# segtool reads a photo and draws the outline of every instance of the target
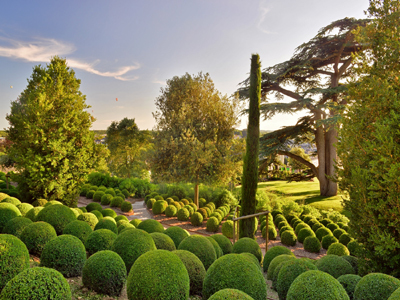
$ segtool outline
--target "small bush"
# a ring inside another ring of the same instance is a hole
[[[325,226],[332,231],[332,233],[337,229],[341,228],[336,224],[334,223],[330,223]]]
[[[107,217],[108,216],[113,218],[117,217],[117,213],[112,209],[111,208],[107,208],[103,210],[102,209],[102,213],[103,217]]]
[[[86,207],[87,212],[92,212],[90,211],[96,210],[100,212],[104,209],[102,207],[99,203],[95,202],[91,202],[93,203],[89,203]]]
[[[277,275],[280,274],[275,272],[279,265],[287,261],[291,260],[296,259],[296,258],[293,253],[289,254],[282,254],[277,256],[272,259],[268,267],[267,272],[267,279],[269,280],[276,281]],[[276,275],[275,277],[273,276]]]
[[[117,207],[119,208],[125,200],[123,200],[125,199],[119,196],[114,196],[116,197],[113,197],[110,203],[110,207]]]
[[[63,205],[63,203],[59,201],[55,200],[50,200],[52,201],[49,201],[43,206],[46,207],[54,205]]]
[[[152,208],[153,214],[162,214],[164,213],[166,208],[168,205],[168,203],[166,201],[162,200],[158,200],[153,204]]]
[[[125,229],[131,228],[133,229],[137,228],[135,226],[126,221],[119,221],[124,223],[122,223],[117,227],[118,231],[118,234],[122,233],[124,230]]]
[[[85,247],[90,256],[99,251],[106,250],[111,250],[113,244],[117,237],[117,234],[107,229],[100,229],[94,231],[90,233],[85,242]]]
[[[29,253],[40,256],[46,243],[57,236],[56,232],[53,226],[45,222],[36,222],[27,226],[24,230],[21,235],[21,239],[27,247]]]
[[[321,243],[323,248],[327,250],[331,244],[336,243],[338,243],[338,240],[332,235],[325,235],[322,239]]]
[[[226,220],[222,225],[222,226],[221,230],[223,235],[228,238],[233,238],[234,222],[230,220]],[[236,227],[236,231],[235,233],[237,237],[238,235],[238,230]]]
[[[180,221],[188,221],[190,217],[190,213],[189,213],[188,209],[184,208],[182,208],[178,210],[177,215],[177,219]]]
[[[315,262],[315,264],[320,271],[323,271],[329,274],[335,278],[337,278],[342,275],[349,274],[355,274],[355,272],[351,264],[344,259],[339,256],[335,255],[326,255]]]
[[[19,216],[8,221],[4,227],[2,233],[12,235],[18,238],[20,238],[23,231],[27,226],[33,223],[30,219],[23,217]]]
[[[93,197],[96,191],[94,190],[89,190],[86,194],[86,198],[89,199],[93,199]]]
[[[91,213],[83,213],[83,214],[78,216],[78,220],[83,221],[84,221],[93,229],[94,229],[99,220],[97,218],[95,214]]]
[[[104,218],[103,217],[103,216],[101,212],[97,210],[92,210],[90,213],[95,215],[98,221]],[[84,213],[80,214],[83,215],[83,214]],[[79,215],[78,216],[79,218]]]
[[[313,232],[311,228],[304,228],[300,230],[298,236],[298,241],[301,243],[303,243],[305,239],[306,238],[311,236],[315,236],[314,230]]]
[[[24,217],[28,211],[32,209],[34,207],[30,204],[28,203],[21,203],[17,205],[17,207],[21,213],[22,216]]]
[[[325,227],[322,227],[320,228],[315,232],[316,236],[319,240],[320,241],[322,241],[322,238],[327,235],[333,235],[333,234],[329,229]]]
[[[285,226],[281,228],[279,232],[280,235],[282,235],[282,233],[288,230],[293,231],[293,228],[289,226]],[[271,227],[270,225],[269,227]]]
[[[247,294],[237,289],[226,288],[226,289],[221,290],[212,295],[209,299],[212,300],[223,300],[227,299],[246,300],[255,300]]]
[[[195,212],[191,217],[190,221],[193,226],[201,226],[203,222],[203,217],[199,212]]]
[[[223,252],[221,248],[217,242],[212,238],[210,236],[206,236],[206,238],[210,241],[213,246],[216,253],[217,259],[223,255]]]
[[[296,235],[298,235],[300,231],[301,230],[305,228],[307,228],[311,229],[307,224],[303,222],[304,223],[300,223],[295,227],[295,231]]]
[[[217,242],[221,249],[223,253],[223,255],[227,254],[232,253],[233,246],[232,243],[226,236],[218,234],[215,234],[210,237],[212,238]]]
[[[328,247],[327,252],[328,255],[334,254],[333,255],[343,256],[346,255],[350,255],[350,253],[346,246],[340,243],[333,243]]]
[[[176,248],[178,249],[180,243],[186,238],[190,236],[189,232],[185,230],[178,226],[172,226],[168,228],[163,232],[167,235],[173,240]]]
[[[146,205],[148,209],[152,209],[152,208],[154,204],[157,200],[153,198],[152,198],[148,200],[146,204]]]
[[[281,234],[281,241],[284,245],[291,246],[295,246],[297,241],[297,239],[294,231],[287,230]]]
[[[206,227],[206,231],[211,232],[217,232],[219,229],[219,220],[215,217],[211,217],[207,220]]]
[[[238,253],[238,254],[247,252],[252,254],[257,258],[259,262],[261,262],[262,256],[261,248],[260,247],[256,241],[250,238],[244,237],[245,238],[240,238],[233,246],[232,254],[233,253]]]
[[[72,297],[69,285],[67,281],[61,273],[53,269],[38,267],[26,269],[10,280],[1,292],[0,299],[14,300],[25,299],[39,299],[66,300],[71,300]]]
[[[127,271],[124,263],[120,256],[112,251],[104,250],[96,253],[87,260],[83,268],[82,279],[83,285],[98,293],[114,296],[119,296],[126,281]]]
[[[128,212],[132,211],[132,203],[128,201],[124,201],[121,205],[120,209],[121,209],[122,212]]]
[[[164,228],[162,224],[156,220],[152,219],[148,219],[143,221],[136,227],[145,231],[148,233],[158,232],[162,233],[164,232]]]
[[[165,215],[168,217],[172,217],[176,216],[177,212],[177,208],[173,205],[168,205],[166,209],[165,210]]]
[[[357,241],[353,240],[354,241],[350,241],[347,245],[348,250],[349,250],[351,255],[356,256],[357,252],[360,248],[360,244]]]
[[[59,236],[49,241],[45,246],[40,257],[40,266],[56,269],[58,271],[65,277],[74,277],[81,276],[84,263],[86,262],[86,250],[81,240],[74,236],[68,234]]]
[[[271,226],[268,226],[268,239],[271,240],[276,240],[277,236],[278,235],[276,230],[275,227]],[[266,234],[267,226],[263,227],[261,231],[262,232],[262,236],[265,240],[266,238]],[[285,226],[281,228],[285,228],[287,226]]]
[[[0,237],[0,291],[3,289],[7,282],[16,276],[16,275],[24,270],[29,268],[29,252],[27,248],[23,242],[15,236],[7,234],[2,234]]]
[[[12,204],[16,206],[22,203],[21,202],[19,199],[18,199],[14,197],[9,197],[4,199],[0,202],[3,203],[8,203]]]
[[[339,241],[339,239],[341,235],[346,233],[346,231],[340,228],[337,229],[336,228],[333,232],[333,234]]]
[[[399,288],[395,290],[387,300],[396,300],[400,299],[400,288]]]
[[[353,240],[349,234],[347,233],[342,234],[339,238],[339,242],[345,246],[347,246],[349,242],[351,242]]]
[[[269,265],[274,258],[278,256],[283,254],[290,255],[294,256],[290,249],[287,248],[282,246],[275,246],[271,248],[265,253],[263,261],[263,271],[266,272],[267,272]]]
[[[114,198],[116,195],[116,193],[114,189],[112,188],[108,188],[105,192],[105,194],[109,194],[113,196]]]
[[[103,218],[102,220],[98,220],[100,221],[95,225],[94,229],[95,231],[101,229],[107,229],[115,233],[116,234],[118,233],[118,229],[116,224],[115,221],[107,218]]]
[[[38,199],[36,200],[31,204],[35,207],[43,207],[48,201],[45,199]]]
[[[82,243],[85,243],[86,240],[89,235],[93,230],[88,223],[78,220],[76,220],[71,222],[64,228],[63,235],[67,234],[72,235],[76,237],[81,240]]]
[[[357,275],[351,274],[346,274],[348,275],[343,275],[337,278],[337,279],[346,291],[346,292],[351,300],[352,299],[354,298],[354,294],[355,288],[357,284],[361,279],[361,277]]]
[[[139,219],[133,219],[129,222],[137,228],[138,226],[142,221]]]
[[[333,221],[327,218],[323,219],[320,221],[324,226],[327,226],[328,224],[333,223]]]
[[[305,238],[304,243],[303,245],[305,250],[312,253],[319,253],[321,249],[321,244],[317,237],[315,236],[310,236]]]
[[[186,250],[196,255],[202,262],[206,270],[207,270],[212,263],[217,259],[217,256],[214,248],[211,242],[205,237],[198,235],[193,235],[188,237],[181,241],[179,245],[178,250]]]
[[[98,202],[100,202],[103,195],[104,195],[106,194],[102,191],[96,191],[93,196],[93,201]]]
[[[392,276],[380,273],[371,273],[361,278],[361,279],[356,286],[354,293],[354,300],[377,300],[388,299],[391,295],[396,289],[400,288],[400,280]]]
[[[153,238],[156,247],[157,249],[161,249],[165,250],[172,251],[176,250],[176,247],[174,241],[167,235],[163,233],[158,232],[154,232],[149,235]]]
[[[27,212],[28,213],[24,216],[27,218],[28,218],[34,222],[36,221],[37,217],[37,216],[42,209],[44,209],[44,207],[34,207],[34,208]]]
[[[108,205],[110,204],[112,199],[113,199],[113,196],[110,194],[104,194],[101,198],[101,202],[100,200],[101,205]]]
[[[4,202],[0,203],[0,232],[1,232],[8,221],[16,217],[21,216],[21,214],[17,207],[14,205],[10,203],[2,203]]]
[[[38,213],[36,220],[39,221],[43,221],[48,223],[53,226],[57,233],[57,235],[61,235],[65,227],[71,222],[77,219],[74,213],[69,207],[62,205],[51,205],[46,207]],[[46,203],[49,204],[50,202]]]

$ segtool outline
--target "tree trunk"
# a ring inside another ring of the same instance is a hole
[[[199,207],[199,185],[196,181],[194,191],[194,202],[198,209]]]

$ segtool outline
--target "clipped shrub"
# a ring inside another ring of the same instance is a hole
[[[129,221],[127,220],[121,219],[116,222],[117,227],[118,227],[124,223],[129,223]],[[115,218],[114,220],[116,221]]]
[[[164,232],[164,228],[162,224],[156,220],[152,219],[148,219],[143,221],[138,225],[138,227],[137,228],[145,231],[148,233],[159,232],[163,233]]]
[[[221,228],[222,234],[228,238],[233,238],[234,222],[230,220],[228,220],[223,223]],[[237,237],[238,235],[238,228],[236,228],[236,232],[235,233]]]
[[[294,280],[289,289],[287,295],[286,300],[307,300],[311,299],[320,300],[348,300],[349,298],[345,290],[337,280],[328,274],[317,270],[311,270],[301,274]]]
[[[211,217],[207,220],[206,227],[206,231],[211,232],[217,232],[219,229],[219,220],[215,217]]]
[[[158,300],[170,299],[185,300],[189,298],[190,284],[189,276],[185,266],[178,256],[166,250],[147,251],[137,259],[129,273],[127,281],[127,293],[129,299]],[[158,282],[155,286],[154,282]]]
[[[371,273],[361,278],[355,288],[354,295],[354,300],[377,300],[388,299],[391,295],[396,289],[400,288],[400,280],[392,276],[381,273]]]
[[[132,211],[132,203],[128,201],[124,201],[121,205],[120,208],[122,212],[128,212]]]
[[[312,253],[319,253],[321,249],[321,244],[317,237],[315,236],[309,236],[305,238],[303,245],[305,250]]]
[[[395,290],[387,300],[396,300],[400,299],[400,288],[399,288]]]
[[[49,224],[45,222],[35,222],[25,227],[21,235],[21,239],[24,243],[30,253],[35,255],[40,256],[46,243],[57,236],[55,229]]]
[[[43,221],[48,223],[53,226],[56,231],[57,235],[61,235],[65,227],[71,222],[77,219],[74,213],[69,207],[62,205],[52,205],[44,207],[38,214],[36,218],[37,221]],[[50,202],[46,203],[49,204]]]
[[[129,222],[129,219],[124,215],[119,215],[117,216],[113,219],[117,222],[123,220]]]
[[[227,254],[232,253],[232,250],[233,246],[231,241],[226,236],[218,234],[215,234],[210,237],[212,238],[217,242],[221,249],[223,253],[223,255]]]
[[[316,266],[312,262],[302,259],[294,259],[283,263],[283,266],[281,267],[277,277],[276,284],[276,289],[278,293],[280,299],[286,299],[287,294],[290,287],[294,280],[301,274],[310,270],[318,270]]]
[[[361,247],[359,243],[355,240],[351,241],[347,244],[348,251],[349,250],[351,255],[356,256],[357,252]]]
[[[81,207],[78,209],[80,209],[82,213],[88,212],[87,211],[85,207]]]
[[[8,234],[1,234],[0,237],[0,291],[3,289],[7,282],[16,276],[16,275],[24,270],[29,268],[29,252],[27,248],[23,242],[15,236]]]
[[[316,224],[312,226],[312,230],[315,232],[320,228],[324,227],[325,226],[321,223],[316,223]]]
[[[293,228],[290,226],[285,226],[281,228],[279,232],[280,234],[281,236],[282,234],[282,233],[288,230],[293,231]],[[270,225],[269,227],[271,227]]]
[[[78,216],[78,220],[86,222],[92,229],[94,229],[96,225],[99,221],[95,214],[88,212],[90,213],[83,213],[83,214]]]
[[[168,217],[172,217],[176,216],[177,212],[177,208],[173,205],[168,205],[166,209],[165,210],[165,215]]]
[[[298,235],[300,231],[301,230],[305,228],[307,228],[312,229],[307,224],[303,222],[304,223],[300,223],[295,227],[295,231],[296,235]]]
[[[269,226],[268,227],[268,239],[271,240],[276,240],[277,236],[278,235],[276,230],[275,227]],[[262,236],[265,240],[267,238],[266,234],[267,226],[263,227],[261,231],[262,232]],[[287,226],[285,226],[281,228],[285,228]]]
[[[139,219],[133,219],[129,222],[137,228],[138,226],[142,221]]]
[[[132,229],[136,228],[135,226],[126,221],[119,221],[124,223],[122,223],[117,227],[118,231],[118,235],[119,234],[122,232],[124,231],[122,230],[129,228],[134,228]]]
[[[283,254],[287,255],[291,255],[294,256],[294,255],[291,251],[291,250],[283,246],[275,246],[271,248],[269,248],[266,252],[264,256],[263,263],[263,271],[266,272],[267,272],[269,266],[272,260],[276,257]]]
[[[294,231],[287,230],[281,234],[281,241],[284,245],[291,246],[295,246],[297,241],[297,239],[296,235]]]
[[[357,275],[351,274],[346,274],[348,275],[343,275],[337,278],[337,279],[339,282],[343,287],[351,300],[352,299],[354,298],[354,294],[355,288],[358,283],[361,279],[361,277]]]
[[[41,207],[45,205],[48,201],[45,199],[38,199],[36,200],[31,204],[35,207]]]
[[[214,217],[217,218],[219,223],[221,223],[221,222],[223,218],[221,214],[219,212],[215,211],[212,213],[211,213],[210,217]]]
[[[113,196],[114,198],[116,195],[116,193],[114,189],[112,188],[108,188],[107,190],[106,188],[105,194],[109,194]]]
[[[207,217],[208,217],[212,214],[212,210],[208,207],[203,207],[203,208],[207,213]]]
[[[93,195],[93,201],[98,202],[100,202],[103,195],[104,195],[106,194],[102,191],[97,190]]]
[[[323,219],[319,222],[322,223],[325,227],[329,224],[334,222],[333,221],[327,218]]]
[[[346,246],[343,245],[343,244],[336,242],[338,243],[333,243],[329,246],[327,250],[327,254],[329,255],[333,254],[334,255],[342,256],[346,255],[350,255],[350,253]]]
[[[188,221],[190,217],[190,213],[187,208],[182,208],[178,210],[177,215],[177,219],[180,221]]]
[[[9,197],[4,199],[0,202],[3,203],[8,203],[12,204],[16,206],[22,203],[21,202],[19,199],[18,199],[14,197]]]
[[[101,198],[100,202],[102,206],[103,205],[108,205],[110,204],[112,199],[113,199],[113,196],[110,194],[104,194]]]
[[[23,217],[19,216],[8,221],[4,227],[2,233],[12,235],[18,238],[20,238],[23,231],[27,226],[33,223],[30,219]]]
[[[345,255],[340,257],[342,258],[349,262],[355,271],[355,274],[358,274],[358,258],[357,258],[353,256]]]
[[[152,208],[154,204],[157,200],[153,198],[152,198],[148,200],[146,204],[146,205],[148,209],[152,209]]]
[[[118,254],[112,251],[107,250],[103,250],[92,255],[86,262],[83,268],[82,277],[82,282],[84,286],[98,293],[114,296],[119,296],[126,281],[127,275],[127,271],[124,262]]]
[[[40,266],[51,268],[56,270],[60,272],[63,276],[67,278],[72,277],[81,276],[84,263],[86,262],[86,250],[84,245],[81,240],[74,236],[66,234],[57,237],[49,241],[45,246],[40,257]]]
[[[315,232],[316,236],[319,240],[320,241],[322,241],[322,238],[327,235],[332,235],[334,234],[330,231],[331,230],[325,227],[322,227],[320,228]]]
[[[178,247],[178,250],[186,250],[196,255],[202,262],[206,270],[208,269],[213,262],[217,259],[217,255],[214,248],[213,244],[205,237],[198,235],[192,235],[182,240]]]
[[[344,245],[347,246],[349,242],[351,242],[353,240],[351,236],[347,233],[342,234],[339,238],[339,242]]]
[[[5,300],[36,299],[71,300],[72,297],[69,285],[67,281],[61,273],[53,269],[40,267],[26,269],[9,281],[1,292],[0,299]]]
[[[338,240],[332,235],[325,235],[322,239],[321,243],[323,248],[326,249],[328,249],[330,245],[334,243],[338,243]]]
[[[227,299],[246,300],[255,300],[247,294],[237,289],[226,288],[226,289],[221,290],[212,295],[209,299],[212,300],[223,300]]]
[[[92,210],[90,213],[95,215],[98,221],[104,218],[103,217],[103,216],[101,212],[97,210]],[[83,214],[82,212],[81,216]]]
[[[76,237],[81,240],[82,243],[85,243],[86,240],[89,235],[93,230],[88,223],[78,220],[77,220],[70,222],[64,229],[63,234],[65,235],[67,234],[72,235]]]
[[[118,229],[115,220],[112,220],[106,217],[98,221],[94,228],[95,231],[101,229],[107,229],[115,233],[116,234],[118,233]]]
[[[198,212],[194,212],[190,219],[191,224],[194,226],[201,226],[203,222],[203,216]]]
[[[110,203],[110,207],[117,207],[119,208],[125,200],[123,200],[125,199],[119,196],[114,196],[116,197],[113,197]]]
[[[275,272],[279,265],[285,262],[296,258],[293,253],[289,254],[281,254],[276,256],[271,260],[267,269],[266,269],[263,267],[264,272],[266,271],[267,273],[267,279],[269,280],[276,281],[276,280],[278,273],[279,272]],[[273,276],[276,275],[275,277]]]
[[[161,195],[158,195],[154,196],[154,198],[156,201],[160,200],[164,200],[164,199]]]
[[[101,212],[103,216],[103,217],[107,217],[108,216],[113,218],[117,217],[117,213],[112,209],[111,208],[107,208],[101,211]]]
[[[211,265],[206,274],[203,286],[203,299],[209,299],[212,295],[221,290],[228,288],[237,289],[247,294],[256,300],[265,300],[267,296],[267,287],[263,276],[258,267],[244,256],[235,254],[234,253],[225,255],[218,259],[215,263]]]
[[[325,272],[329,274],[335,278],[337,278],[340,276],[347,274],[355,274],[355,272],[351,264],[344,259],[339,256],[335,255],[326,255],[315,262],[315,264],[319,270]]]
[[[297,237],[299,242],[302,243],[304,242],[305,238],[312,236],[316,236],[315,235],[314,231],[310,228],[304,228],[300,230]]]
[[[17,207],[14,205],[10,203],[6,203],[2,202],[1,204],[0,202],[0,232],[1,232],[8,221],[16,217],[21,216],[21,214]]]
[[[180,243],[186,238],[190,236],[189,232],[185,230],[178,226],[172,226],[168,228],[163,232],[167,235],[173,240],[176,248],[178,249]]]
[[[334,223],[330,223],[325,226],[332,231],[332,233],[337,229],[341,228],[336,224]]]
[[[117,237],[117,234],[107,229],[100,229],[94,231],[90,233],[85,242],[85,247],[90,256],[99,251],[106,250],[111,250],[113,244]]]
[[[153,214],[163,214],[165,211],[168,204],[166,201],[162,200],[158,200],[153,204],[152,209]]]
[[[238,254],[247,252],[252,254],[257,258],[259,262],[261,262],[262,256],[261,248],[255,240],[247,237],[243,237],[238,240],[233,246],[232,253],[238,253]]]
[[[59,201],[55,200],[50,200],[52,201],[49,201],[43,206],[46,207],[54,205],[63,205],[63,203]]]
[[[73,212],[74,213],[76,218],[84,212],[80,209],[78,208],[70,208]]]
[[[93,199],[93,197],[96,191],[94,190],[89,190],[86,194],[86,198],[89,199]]]
[[[86,207],[87,212],[92,212],[90,211],[96,210],[100,212],[104,209],[102,207],[99,203],[95,202],[91,202],[93,203],[89,203]]]
[[[21,203],[17,205],[17,207],[19,210],[22,216],[24,217],[29,210],[33,208],[34,207],[30,204],[28,203]]]
[[[217,259],[223,255],[223,252],[221,248],[217,242],[212,238],[210,236],[206,236],[206,238],[210,241],[213,246],[216,253],[216,255]]]
[[[157,249],[161,249],[165,250],[172,251],[176,250],[176,247],[174,241],[167,235],[163,233],[158,232],[154,232],[150,234],[150,235],[154,241],[155,245]]]
[[[336,229],[333,231],[333,235],[339,240],[339,239],[341,235],[346,233],[347,232],[343,229],[340,228]]]

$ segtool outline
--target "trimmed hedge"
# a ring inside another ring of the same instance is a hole
[[[252,262],[248,260],[245,256],[231,253],[223,256],[213,263],[208,270],[205,277],[203,287],[203,300],[209,299],[212,295],[221,290],[228,288],[237,289],[247,294],[256,300],[265,300],[267,296],[267,286],[262,273],[261,273],[259,268]]]
[[[8,203],[12,204],[16,206],[22,203],[21,202],[19,199],[18,199],[14,197],[9,197],[4,199],[0,202],[4,203]]]
[[[33,223],[30,219],[23,217],[19,216],[8,221],[3,229],[2,233],[12,235],[18,238],[20,238],[23,231],[27,226]]]
[[[287,230],[281,234],[281,241],[284,245],[291,246],[295,246],[297,241],[297,239],[296,235],[294,231]]]
[[[116,222],[123,220],[124,220],[128,222],[129,222],[129,220],[126,216],[122,215],[119,215],[114,218]]]
[[[65,205],[61,202],[56,200],[50,200],[52,201],[49,201],[43,206],[46,207],[54,205]]]
[[[170,237],[174,242],[176,249],[178,249],[180,243],[186,238],[190,236],[190,233],[187,231],[178,226],[171,226],[164,231],[164,233]]]
[[[353,240],[351,236],[347,233],[342,234],[339,238],[339,242],[344,245],[347,246],[349,242],[351,242]]]
[[[333,243],[328,247],[327,252],[328,255],[334,254],[333,255],[343,256],[346,255],[350,255],[350,253],[346,246],[340,243]]]
[[[354,298],[354,293],[356,286],[361,279],[361,277],[357,275],[351,274],[346,274],[348,275],[343,275],[337,278],[337,279],[346,291],[346,292],[351,300],[352,299]]]
[[[69,285],[67,281],[61,273],[53,269],[40,267],[26,269],[10,280],[1,292],[0,297],[1,300],[19,300],[23,299],[36,300],[42,299],[63,300],[71,300],[72,297]]]
[[[53,226],[45,222],[39,221],[26,226],[21,235],[21,239],[27,247],[29,253],[39,256],[42,252],[46,243],[58,236]]]
[[[128,212],[132,211],[132,203],[128,201],[124,201],[121,205],[120,209],[121,209],[122,212]]]
[[[106,217],[98,221],[94,228],[95,231],[101,229],[107,229],[115,233],[116,234],[118,234],[118,229],[115,220],[110,219]]]
[[[217,255],[214,248],[212,244],[206,237],[198,235],[192,235],[182,240],[179,245],[178,250],[186,250],[196,255],[202,262],[206,270],[210,267],[213,262],[217,259]]]
[[[65,278],[81,276],[84,263],[86,262],[86,250],[81,240],[76,237],[68,234],[59,236],[49,241],[45,246],[40,257],[40,266],[51,268],[56,270],[60,272]]]
[[[82,282],[84,286],[98,293],[114,296],[119,296],[126,281],[127,276],[127,272],[124,261],[122,259],[117,253],[109,250],[103,250],[92,255],[86,262],[83,268],[82,277]]]
[[[158,200],[153,204],[152,209],[153,214],[157,215],[158,214],[163,214],[165,212],[167,205],[168,207],[168,202],[167,202],[164,200]]]
[[[305,238],[313,236],[315,236],[315,235],[314,231],[310,228],[302,228],[299,232],[297,237],[299,242],[302,243],[304,242]]]
[[[262,256],[261,248],[255,240],[247,237],[243,237],[238,240],[233,246],[232,253],[238,253],[238,254],[246,252],[253,254],[258,260],[260,262],[261,262]]]
[[[79,215],[77,219],[81,221],[85,221],[92,229],[94,229],[96,225],[99,221],[95,214],[88,212],[90,213],[84,213],[81,215]]]
[[[81,240],[82,243],[86,243],[85,242],[87,238],[93,230],[88,223],[79,220],[75,220],[70,223],[64,228],[63,235],[69,234],[74,236]]]
[[[46,222],[53,226],[56,231],[57,235],[61,235],[66,226],[71,222],[77,219],[73,211],[69,207],[62,205],[57,205],[53,205],[45,206],[43,210],[38,213],[36,220]],[[47,205],[51,202],[49,202],[45,205]]]
[[[217,259],[223,255],[224,255],[222,250],[218,243],[212,238],[210,236],[206,236],[206,238],[210,241],[213,246],[216,253]]]
[[[233,247],[232,243],[226,236],[218,234],[215,234],[210,237],[212,238],[218,243],[224,255],[231,253],[232,253],[232,249]]]
[[[103,216],[103,217],[107,217],[108,216],[113,218],[117,217],[117,213],[112,209],[111,208],[107,208],[101,211],[101,212]]]
[[[28,203],[21,203],[17,205],[17,207],[21,213],[22,216],[24,217],[28,211],[32,209],[34,207],[30,204]]]
[[[188,221],[190,217],[190,213],[188,209],[186,208],[182,208],[178,210],[177,215],[177,219],[180,221]]]
[[[269,266],[272,260],[276,257],[283,254],[290,255],[294,256],[293,252],[291,252],[291,250],[283,246],[274,246],[274,247],[267,249],[269,250],[265,253],[263,261],[263,271],[266,272],[267,272]]]
[[[119,196],[115,196],[115,198],[114,196],[110,203],[110,207],[117,207],[119,208],[125,200],[123,200],[125,199]]]
[[[29,268],[29,261],[30,259],[28,250],[24,243],[21,240],[14,236],[9,234],[1,234],[0,237],[0,292],[9,281],[22,271]]]
[[[355,288],[354,295],[354,300],[379,300],[388,299],[391,295],[396,289],[400,288],[400,280],[392,276],[380,273],[371,273],[361,278]]]
[[[189,298],[190,284],[189,276],[185,266],[179,257],[175,254],[166,250],[147,251],[137,259],[129,273],[127,281],[127,289],[128,299],[157,300],[166,300],[168,299],[185,300]]]
[[[349,262],[355,271],[355,274],[358,274],[358,258],[357,258],[353,256],[345,255],[340,257],[344,259],[348,262]]]
[[[100,212],[104,209],[102,207],[99,203],[95,202],[90,202],[92,203],[89,203],[86,207],[87,212],[92,212],[90,211],[96,210]]]
[[[138,226],[142,221],[143,220],[137,219],[133,219],[129,222],[137,228]]]
[[[355,274],[355,272],[353,268],[349,262],[339,256],[335,255],[326,255],[315,262],[315,264],[320,271],[323,271],[329,274],[335,278],[337,278],[343,275],[350,274]]]
[[[301,274],[294,280],[289,289],[287,295],[287,300],[307,300],[311,299],[316,300],[350,300],[345,290],[337,280],[328,274],[321,271],[315,270],[311,270]]]
[[[118,229],[118,234],[119,234],[125,229],[130,228],[135,229],[136,227],[128,222],[124,221],[121,221],[125,223],[120,224],[117,229]]]
[[[206,227],[206,231],[211,232],[217,232],[219,229],[219,221],[216,217],[212,217],[212,216],[207,220]]]
[[[16,217],[21,216],[21,214],[17,207],[14,205],[10,203],[2,203],[4,202],[0,203],[0,232],[1,232],[8,221]]]
[[[166,209],[165,210],[165,215],[168,217],[172,217],[176,216],[177,212],[177,208],[173,205],[168,205]]]
[[[233,236],[234,222],[231,220],[226,220],[222,225],[221,230],[223,235],[228,238],[233,238]],[[238,238],[238,228],[235,233]]]
[[[312,253],[319,253],[321,249],[321,244],[317,237],[315,236],[308,236],[310,237],[306,237],[303,244],[305,250]]]
[[[339,228],[337,229],[336,229],[332,232],[335,237],[339,240],[340,236],[347,233],[344,229],[340,228]]]
[[[90,256],[97,252],[104,250],[111,250],[114,242],[117,238],[117,234],[107,229],[100,229],[94,231],[90,233],[85,242],[85,247]]]
[[[177,250],[174,242],[169,236],[164,233],[156,232],[154,232],[150,234],[154,242],[157,249],[161,249],[171,251]]]
[[[45,205],[48,201],[45,199],[38,199],[36,200],[31,204],[35,207],[41,207]]]
[[[338,240],[332,235],[325,235],[322,239],[321,244],[323,248],[327,250],[331,244],[336,243],[338,243]]]
[[[137,228],[145,231],[148,233],[158,232],[162,233],[164,232],[164,228],[162,224],[156,220],[152,219],[148,219],[143,221],[138,225],[138,227]]]
[[[322,238],[327,235],[333,235],[333,234],[329,229],[325,227],[322,227],[320,228],[315,232],[316,236],[319,240],[320,241],[322,241]]]
[[[201,214],[198,212],[194,212],[191,217],[190,220],[191,224],[194,226],[201,226],[203,222],[203,218],[202,214]]]
[[[109,205],[113,197],[112,195],[108,194],[104,194],[101,198],[100,202],[102,206],[103,205]]]
[[[94,214],[96,217],[98,221],[104,218],[101,212],[97,210],[92,210],[90,213]]]
[[[267,271],[267,279],[269,280],[273,280],[274,278],[274,272],[277,267],[282,263],[296,258],[293,253],[289,254],[281,254],[277,256],[275,256],[270,262]],[[265,273],[265,268],[264,271]]]
[[[98,202],[100,202],[103,195],[104,197],[105,193],[102,191],[97,190],[94,194],[93,197],[93,201]]]
[[[229,299],[242,300],[255,300],[247,294],[237,289],[226,288],[226,289],[221,290],[212,295],[209,299],[212,300],[225,300]]]

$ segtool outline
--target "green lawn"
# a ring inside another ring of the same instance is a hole
[[[259,189],[263,189],[269,192],[275,193],[281,197],[294,201],[300,204],[308,204],[320,209],[326,210],[331,209],[341,212],[343,211],[342,202],[342,195],[340,194],[336,196],[328,197],[320,196],[319,187],[319,182],[315,178],[313,182],[293,182],[289,183],[286,181],[272,181],[260,183],[258,185]]]

